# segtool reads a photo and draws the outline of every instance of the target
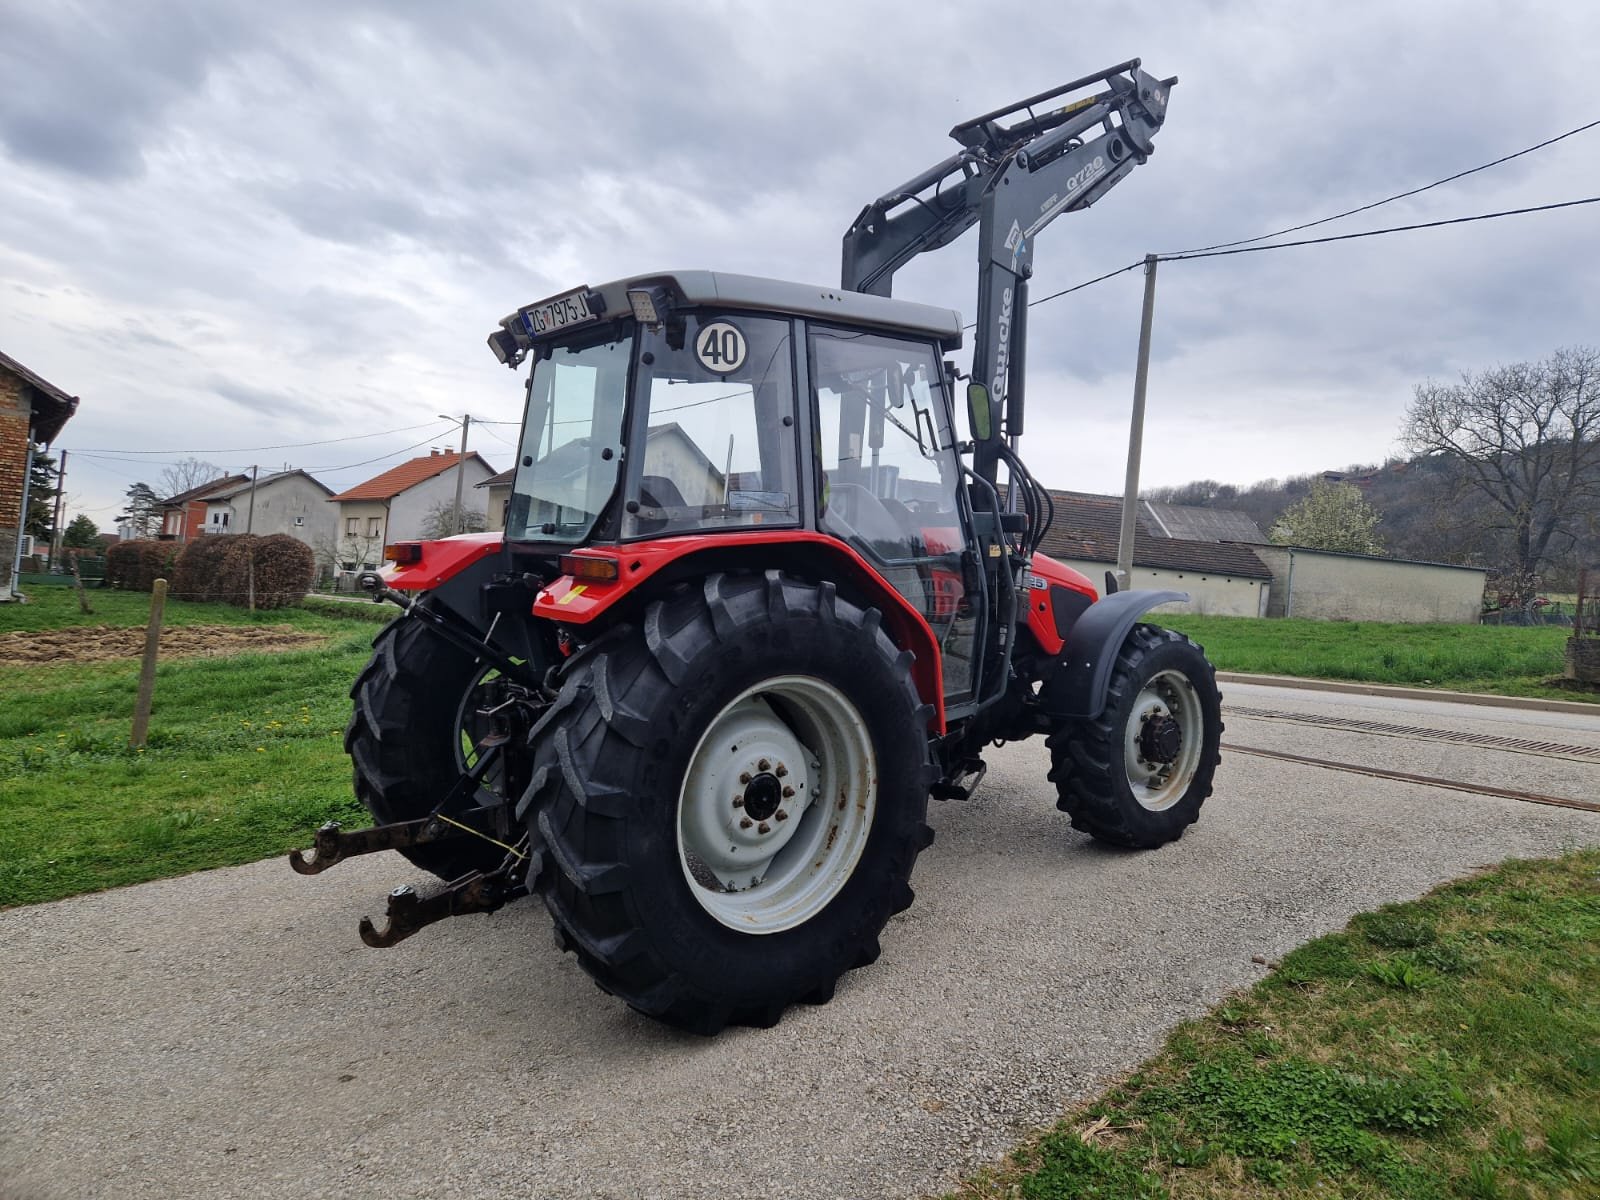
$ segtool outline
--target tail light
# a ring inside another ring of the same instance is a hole
[[[620,576],[620,568],[617,560],[609,557],[590,555],[567,554],[560,557],[559,566],[562,573],[579,579],[598,582],[608,582],[617,580]]]

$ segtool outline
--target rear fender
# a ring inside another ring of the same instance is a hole
[[[493,627],[493,642],[511,656],[527,661],[544,660],[545,654],[535,643],[531,622],[527,620],[530,592],[525,586],[496,584],[496,576],[504,577],[512,569],[503,534],[494,531],[421,542],[421,561],[403,565],[389,564],[378,574],[384,585],[396,592],[426,593],[431,605],[450,609],[482,637]]]
[[[835,584],[882,612],[885,630],[898,646],[913,653],[912,678],[923,701],[933,707],[932,728],[941,735],[946,730],[942,688],[942,665],[938,643],[927,621],[901,594],[893,589],[861,555],[844,543],[815,531],[795,530],[744,534],[690,535],[636,543],[588,547],[573,552],[573,556],[610,559],[617,563],[618,577],[615,581],[580,580],[567,574],[554,579],[538,593],[533,606],[533,615],[567,626],[590,626],[606,618],[632,614],[666,585],[730,569],[762,570],[776,568]]]
[[[1050,716],[1094,718],[1104,709],[1111,671],[1123,642],[1141,616],[1159,604],[1190,599],[1187,593],[1175,591],[1135,591],[1117,592],[1089,606],[1071,627],[1058,659],[1046,675],[1040,690],[1040,705]]]

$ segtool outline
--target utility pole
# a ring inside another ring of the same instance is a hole
[[[467,451],[468,435],[471,419],[469,414],[465,414],[460,418],[461,428],[461,441],[457,467],[455,495],[451,533],[456,534],[463,532],[463,494],[465,459]],[[447,414],[438,414],[444,419],[453,421],[457,419]]]
[[[1117,565],[1120,585],[1125,589],[1132,584],[1132,563],[1136,530],[1137,499],[1153,311],[1158,257],[1152,253],[1145,256],[1145,283],[1132,412]]]
[[[59,554],[64,542],[62,526],[62,520],[65,489],[66,467],[68,452],[63,449],[58,466],[58,473],[50,550],[50,568],[53,573],[60,568],[60,560]]]

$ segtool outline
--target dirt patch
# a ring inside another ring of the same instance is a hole
[[[96,626],[0,634],[0,666],[103,661],[142,655],[146,634],[143,628]],[[160,641],[161,658],[228,655],[249,652],[273,652],[305,648],[326,642],[324,635],[306,632],[289,625],[258,626],[196,625],[164,628]]]

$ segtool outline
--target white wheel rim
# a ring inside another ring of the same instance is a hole
[[[782,675],[744,690],[711,721],[692,753],[679,797],[677,827],[678,857],[690,891],[702,908],[724,926],[751,934],[770,934],[797,927],[819,914],[845,887],[862,855],[873,825],[877,795],[876,761],[872,743],[858,710],[837,688],[814,677]]]
[[[1130,789],[1136,801],[1148,811],[1161,811],[1177,803],[1185,794],[1196,773],[1202,748],[1204,717],[1193,682],[1179,670],[1160,671],[1145,683],[1136,697],[1124,733],[1125,766]],[[1176,732],[1176,747],[1172,747],[1170,734]]]

